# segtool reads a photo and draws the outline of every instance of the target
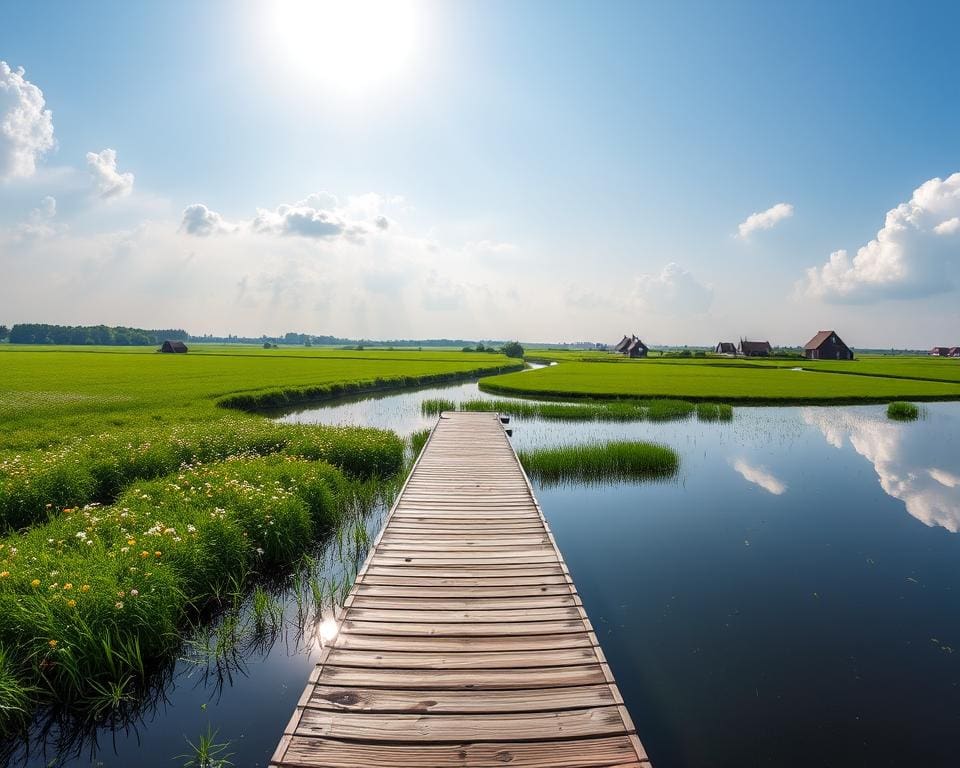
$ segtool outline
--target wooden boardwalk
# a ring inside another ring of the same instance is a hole
[[[489,413],[444,413],[420,456],[338,617],[339,633],[324,650],[273,757],[272,766],[348,768],[544,767],[583,768],[650,766],[566,567],[498,417]]]

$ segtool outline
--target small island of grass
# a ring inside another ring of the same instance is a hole
[[[679,456],[674,450],[666,446],[646,442],[614,441],[603,444],[585,444],[517,452],[523,467],[533,477],[546,484],[554,484],[566,481],[587,482],[618,481],[641,479],[664,478],[675,474],[679,466]]]

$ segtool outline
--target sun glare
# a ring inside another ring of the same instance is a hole
[[[349,93],[359,91],[393,78],[400,74],[414,51],[416,26],[415,6],[410,0],[281,0],[270,5],[274,29],[273,39],[283,55],[288,57],[291,65],[304,75],[316,78],[335,88]]]

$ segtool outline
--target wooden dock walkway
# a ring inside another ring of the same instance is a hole
[[[442,415],[395,504],[338,617],[340,631],[324,650],[270,763],[278,768],[429,768],[466,767],[649,768],[648,761],[572,581],[509,440],[495,414],[455,412]]]

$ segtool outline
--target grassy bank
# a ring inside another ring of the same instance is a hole
[[[643,442],[617,441],[604,444],[586,444],[519,452],[518,455],[524,468],[530,476],[546,484],[554,484],[564,482],[592,482],[617,481],[668,477],[676,472],[679,466],[679,455],[672,449],[662,445]]]
[[[887,416],[891,419],[903,421],[910,421],[918,419],[921,412],[919,407],[912,403],[900,401],[896,401],[889,404],[887,408]]]
[[[237,456],[213,465],[191,465],[170,476],[129,486],[111,506],[90,505],[66,511],[43,525],[0,539],[0,698],[16,699],[3,690],[26,691],[21,697],[35,704],[49,701],[94,712],[109,707],[109,701],[136,694],[147,678],[151,664],[176,649],[185,620],[228,594],[243,590],[253,577],[292,563],[316,538],[317,533],[338,523],[357,486],[332,465],[285,455],[265,457]],[[17,683],[4,686],[3,675]]]
[[[21,452],[0,456],[0,529],[15,529],[49,519],[61,510],[94,502],[107,503],[134,481],[157,478],[174,472],[187,463],[207,463],[238,455],[263,456],[275,453],[328,462],[351,475],[361,477],[394,475],[402,468],[404,447],[401,438],[383,430],[306,425],[277,424],[264,419],[233,418],[202,424],[162,426],[149,424],[140,430],[128,427],[83,438],[76,438],[52,450]]]
[[[624,398],[681,398],[690,400],[735,403],[780,404],[880,402],[904,398],[916,400],[960,399],[960,380],[949,380],[949,376],[960,375],[960,366],[953,367],[949,362],[936,367],[924,360],[895,358],[888,362],[877,359],[840,363],[804,361],[802,369],[794,362],[686,361],[682,362],[649,360],[615,362],[563,362],[558,365],[527,372],[489,377],[479,383],[484,391],[526,397],[611,399]],[[937,370],[942,379],[930,380]],[[910,373],[926,378],[909,378]]]

